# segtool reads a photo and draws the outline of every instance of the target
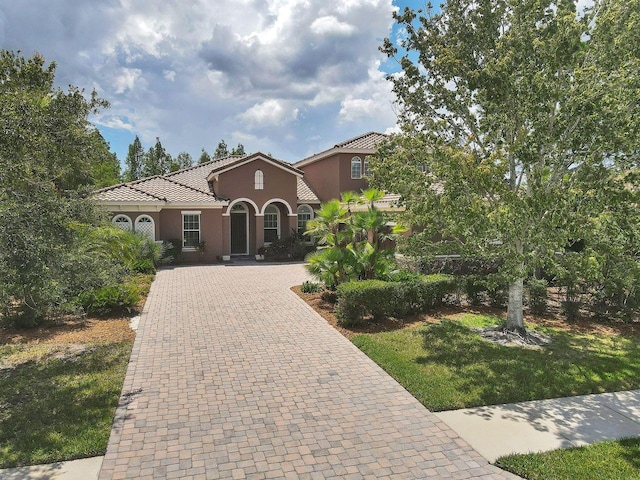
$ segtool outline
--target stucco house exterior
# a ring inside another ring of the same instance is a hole
[[[164,175],[150,177],[101,189],[93,193],[94,200],[109,212],[113,223],[123,229],[138,231],[147,235],[155,241],[181,240],[186,261],[201,261],[210,262],[220,259],[227,260],[236,255],[254,255],[261,246],[268,245],[277,238],[287,237],[294,232],[302,232],[322,202],[338,198],[343,191],[367,189],[368,156],[375,153],[378,145],[387,138],[384,134],[370,132],[335,145],[331,148],[291,164],[258,152],[244,156],[230,156]],[[378,204],[380,208],[391,209],[396,196],[388,195]]]

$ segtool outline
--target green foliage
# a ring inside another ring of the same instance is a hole
[[[137,180],[143,177],[144,159],[145,152],[137,134],[133,142],[133,143],[128,146],[128,153],[125,162],[126,167],[123,178],[127,182]]]
[[[87,232],[101,221],[99,216],[85,195],[97,183],[109,181],[116,172],[113,155],[108,152],[108,145],[87,119],[89,115],[108,105],[93,92],[87,100],[83,91],[71,86],[67,92],[54,88],[55,63],[45,67],[44,59],[37,54],[27,60],[11,52],[0,51],[0,149],[0,246],[0,310],[4,318],[20,326],[34,326],[48,316],[75,310],[73,299],[84,289],[100,287],[117,280],[125,268],[91,248],[91,242],[87,242]]]
[[[218,144],[215,151],[213,155],[213,159],[218,159],[226,157],[229,155],[228,147],[223,138]]]
[[[528,282],[528,287],[529,299],[528,305],[532,313],[541,315],[546,313],[548,297],[547,291],[548,287],[548,282],[544,279],[531,278]]]
[[[402,75],[389,75],[399,102],[401,133],[380,149],[376,158],[371,158],[372,185],[399,194],[407,206],[403,216],[406,223],[423,227],[410,242],[419,257],[446,252],[502,259],[501,272],[513,288],[508,312],[509,328],[522,327],[521,282],[539,268],[550,268],[557,262],[557,254],[576,238],[591,243],[597,235],[614,239],[618,231],[594,228],[606,215],[618,213],[626,204],[630,219],[617,221],[623,231],[638,230],[638,182],[624,174],[637,167],[637,140],[640,136],[640,105],[636,100],[640,85],[639,14],[636,2],[597,1],[582,14],[577,14],[575,2],[523,0],[446,0],[437,14],[430,7],[419,13],[407,8],[394,17],[407,34],[399,40],[400,48],[387,39],[382,50],[401,64]],[[628,235],[632,253],[639,250],[638,235]]]
[[[201,164],[206,163],[212,160],[212,159],[209,153],[203,148],[202,147],[201,155],[200,155],[198,160],[198,164]]]
[[[461,282],[468,302],[473,306],[477,306],[483,304],[483,298],[482,294],[487,291],[486,279],[482,276],[474,275],[468,275],[463,278]]]
[[[164,264],[169,264],[180,263],[183,261],[182,246],[182,239],[172,239],[163,242],[160,255],[161,257],[160,263]]]
[[[386,214],[375,208],[374,202],[382,197],[383,192],[373,189],[363,190],[359,196],[353,192],[343,192],[341,201],[335,200],[322,204],[315,217],[307,222],[307,230],[303,235],[312,235],[320,250],[308,257],[308,269],[310,273],[323,282],[330,288],[334,288],[339,284],[347,280],[385,279],[395,265],[392,251],[383,247],[385,242],[395,239],[402,230],[401,226],[391,229],[387,226],[388,218]],[[367,205],[365,210],[351,211],[357,205]]]
[[[141,170],[142,177],[146,177],[165,174],[170,172],[171,166],[173,161],[170,154],[168,154],[166,150],[162,145],[160,140],[157,136],[155,146],[150,147],[143,158],[142,172]]]
[[[126,310],[128,311],[140,301],[140,295],[136,286],[130,283],[101,287],[95,290],[84,292],[79,295],[78,300],[80,304],[88,314],[104,315],[113,311],[119,311]]]
[[[394,284],[378,280],[364,280],[342,283],[337,288],[337,292],[338,302],[335,310],[335,314],[342,324],[346,326],[355,326],[361,324],[364,320],[366,316],[371,315],[375,320],[391,314],[394,301],[394,297],[395,291]]]
[[[304,293],[318,293],[323,291],[324,289],[322,285],[318,283],[306,281],[301,285],[301,292]]]
[[[345,325],[357,325],[362,323],[368,316],[372,316],[374,320],[387,316],[401,317],[411,314],[427,311],[442,304],[443,298],[456,289],[456,282],[454,277],[443,275],[418,276],[412,275],[402,275],[402,280],[388,282],[377,280],[352,281],[340,284],[337,289],[337,304],[335,312],[337,318]]]
[[[279,260],[295,259],[296,260],[303,260],[308,253],[314,249],[313,246],[307,245],[304,241],[302,237],[295,232],[292,232],[289,236],[282,238],[278,238],[267,247],[264,247],[264,252],[265,258]]]

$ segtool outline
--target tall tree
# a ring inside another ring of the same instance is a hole
[[[571,0],[447,0],[439,13],[406,10],[393,16],[408,34],[399,43],[405,53],[398,59],[403,73],[389,76],[398,99],[402,132],[380,151],[371,164],[377,186],[403,195],[408,221],[426,228],[413,236],[414,251],[437,252],[447,248],[460,253],[501,257],[509,284],[507,328],[523,331],[523,280],[538,266],[550,265],[572,240],[589,239],[593,222],[604,212],[615,211],[620,203],[631,201],[636,192],[625,188],[625,172],[638,161],[638,141],[640,130],[640,104],[636,98],[640,87],[640,14],[637,1],[595,0],[593,7],[579,13]],[[391,57],[398,56],[399,49],[387,38],[382,49]],[[450,242],[433,242],[435,237],[454,239]],[[418,174],[423,165],[428,173]]]
[[[54,87],[55,63],[46,66],[43,56],[36,54],[29,60],[3,49],[0,54],[0,187],[0,310],[5,318],[13,318],[24,325],[36,323],[51,311],[69,303],[69,293],[88,284],[87,278],[100,271],[93,263],[95,256],[79,257],[76,250],[79,228],[97,221],[98,216],[86,196],[100,174],[101,167],[113,161],[105,141],[88,121],[89,115],[108,105],[93,92],[87,100],[82,91],[71,85],[66,92]]]
[[[128,153],[125,162],[126,168],[125,166],[124,181],[133,181],[142,178],[142,174],[144,163],[144,157],[145,153],[139,138],[137,134],[133,142],[133,143],[128,146]]]
[[[171,172],[191,167],[193,164],[193,160],[190,154],[186,152],[180,152],[177,157],[172,160],[170,168]]]
[[[202,164],[211,161],[212,159],[208,152],[203,148],[202,149],[201,154],[198,160],[198,164]]]
[[[229,153],[228,148],[226,143],[223,138],[219,143],[214,153],[213,158],[216,159],[223,158],[229,155]]]
[[[171,157],[162,145],[159,137],[156,137],[156,142],[154,146],[150,147],[144,157],[144,161],[142,173],[144,177],[158,175],[162,175],[167,173],[170,171],[171,161]]]
[[[239,143],[238,143],[237,147],[232,149],[231,154],[231,155],[242,156],[246,154],[245,151],[243,144]]]

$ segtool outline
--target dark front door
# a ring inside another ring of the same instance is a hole
[[[247,247],[247,212],[241,212],[239,213],[233,213],[230,215],[231,219],[231,254],[248,254]]]

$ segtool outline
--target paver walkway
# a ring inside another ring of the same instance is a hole
[[[479,478],[518,478],[492,466],[446,425],[422,405],[288,289],[308,278],[302,264],[256,265],[235,266],[195,266],[160,271],[153,285],[141,320],[123,388],[122,403],[118,410],[99,478],[103,480],[119,478],[257,478]]]

